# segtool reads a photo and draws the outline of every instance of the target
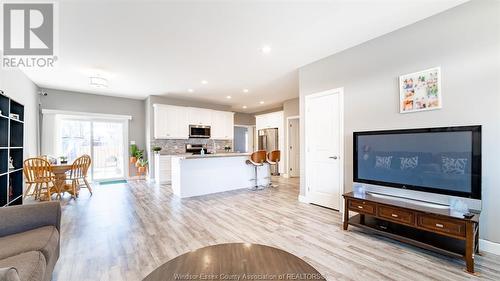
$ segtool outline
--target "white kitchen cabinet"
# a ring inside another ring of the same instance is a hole
[[[212,111],[212,115],[211,136],[212,139],[219,139],[224,140],[233,139],[234,131],[234,112],[216,111]]]
[[[256,116],[256,129],[258,130],[262,129],[275,128],[282,128],[284,122],[283,115],[283,111],[279,111],[271,113],[259,115]]]
[[[188,120],[188,112],[185,107],[167,105],[155,104],[154,107],[154,139],[188,139],[189,135]]]
[[[234,113],[232,112],[225,112],[226,116],[225,131],[225,138],[223,139],[233,139],[234,137]]]
[[[218,111],[208,109],[177,106],[158,104],[154,104],[154,139],[189,139],[189,125],[202,125],[211,126],[211,134],[213,139],[228,140],[233,139],[234,123],[234,112]]]
[[[186,108],[188,112],[188,117],[189,125],[203,125],[210,126],[212,122],[212,110],[200,108]]]
[[[155,171],[154,173],[155,175],[155,183],[160,184],[166,183],[170,183],[171,181],[171,158],[173,158],[169,155],[165,155],[155,154],[155,163],[154,167]]]

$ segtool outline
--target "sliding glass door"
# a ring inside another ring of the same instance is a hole
[[[104,122],[101,121],[97,122],[92,122],[92,132],[93,140],[92,144],[93,164],[93,178],[96,180],[111,179],[122,179],[125,177],[124,164],[124,137],[123,123],[113,122]]]
[[[57,141],[57,157],[66,156],[68,159],[68,163],[72,163],[75,159],[84,154],[91,155],[91,122],[89,121],[69,119],[62,119],[59,124],[59,137]]]
[[[92,159],[92,164],[89,173],[90,179],[99,181],[104,180],[124,179],[126,176],[126,166],[125,162],[126,158],[126,131],[127,121],[119,120],[89,119],[74,117],[64,116],[59,119],[56,146],[57,156],[66,156],[68,159],[68,163],[72,163],[75,159],[84,154],[90,155]]]

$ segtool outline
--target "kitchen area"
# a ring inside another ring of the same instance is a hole
[[[263,165],[256,167],[247,163],[252,153],[253,144],[248,151],[240,152],[234,150],[234,112],[161,104],[153,104],[153,115],[154,120],[153,133],[154,137],[151,141],[152,147],[160,147],[161,151],[153,154],[154,182],[158,184],[170,184],[175,195],[182,198],[246,188],[250,189],[257,185],[263,187],[270,186],[270,170],[277,172],[278,168],[264,161]],[[283,120],[278,113],[266,114],[271,116],[263,123],[267,130],[259,130],[257,134],[252,134],[250,142],[259,144],[259,149],[278,150],[282,141],[279,137],[279,133],[282,129]]]

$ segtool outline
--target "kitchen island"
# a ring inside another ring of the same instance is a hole
[[[254,166],[245,163],[249,159],[250,153],[219,153],[217,154],[172,156],[172,185],[173,193],[177,196],[183,198],[203,195],[227,191],[247,188],[251,188],[255,185],[254,178]],[[269,176],[269,165],[265,164],[258,168],[258,181],[259,185],[268,185],[270,181]]]

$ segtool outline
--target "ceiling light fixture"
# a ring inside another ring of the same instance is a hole
[[[89,77],[90,81],[89,82],[90,86],[98,88],[108,88],[109,85],[108,80],[102,77],[96,76],[93,76]]]
[[[264,104],[264,101],[260,101],[259,103],[262,104]]]
[[[243,90],[244,93],[248,93],[249,91],[249,89],[243,89]]]
[[[187,89],[188,92],[193,93],[194,91],[194,90],[190,88],[191,89]]]
[[[271,51],[271,47],[267,45],[265,45],[261,48],[261,52],[264,54],[269,54]]]
[[[228,95],[227,97],[226,95],[226,99],[231,99],[232,97]]]
[[[245,109],[248,107],[245,105],[243,105],[242,108]]]
[[[201,83],[204,84],[208,84],[208,81],[206,80],[202,80]]]

